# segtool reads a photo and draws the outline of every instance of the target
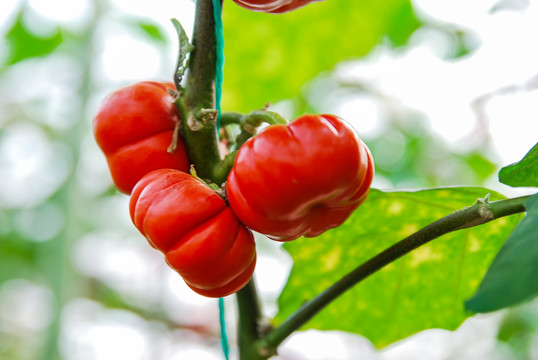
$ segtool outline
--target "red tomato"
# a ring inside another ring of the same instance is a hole
[[[93,123],[95,139],[106,157],[114,184],[121,192],[129,194],[137,181],[150,171],[163,168],[170,168],[185,171],[189,170],[189,161],[184,143],[179,139],[177,149],[172,153],[168,153],[167,149],[171,142],[175,126],[178,121],[178,113],[173,103],[173,99],[166,89],[174,89],[173,83],[142,82],[117,90],[106,98],[98,111]]]
[[[318,1],[322,0],[233,0],[234,2],[243,7],[250,10],[263,12],[274,13],[281,13],[290,11],[296,9],[305,5],[311,2]]]
[[[251,278],[256,262],[256,255],[254,239],[251,231],[238,221],[231,209],[217,193],[189,174],[170,169],[161,169],[149,173],[139,181],[133,190],[130,201],[130,215],[135,226],[147,239],[152,246],[164,253],[167,263],[180,274],[189,287],[199,294],[210,297],[224,297],[241,289]]]
[[[263,11],[267,12],[288,4],[291,0],[234,0],[237,4],[241,6],[250,10],[259,11]]]
[[[247,141],[239,150],[236,160],[227,180],[227,194],[229,203],[237,217],[249,228],[279,241],[289,241],[301,236],[313,237],[342,224],[359,205],[366,199],[374,173],[373,161],[369,150],[347,123],[338,117],[330,115],[303,115],[288,125],[274,125],[267,128],[257,136]]]
[[[282,13],[291,11],[306,5],[312,2],[319,1],[323,1],[321,0],[294,0],[296,1],[291,1],[287,4],[275,9],[269,12],[274,13]]]

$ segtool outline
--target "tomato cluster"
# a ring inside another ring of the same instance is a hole
[[[170,91],[175,89],[171,83],[142,82],[118,90],[105,99],[94,120],[95,139],[106,156],[114,183],[119,190],[131,195],[129,209],[133,224],[146,238],[151,246],[163,253],[167,262],[195,292],[208,297],[222,297],[234,293],[246,285],[253,273],[256,262],[256,251],[252,229],[278,241],[289,241],[302,236],[314,237],[343,223],[364,200],[368,194],[374,171],[371,154],[354,130],[344,120],[332,115],[304,115],[286,125],[272,125],[248,140],[237,150],[235,161],[225,183],[225,192],[217,192],[200,179],[188,173],[190,165],[186,147],[176,131],[180,119]],[[175,138],[175,151],[167,150]]]
[[[251,277],[256,261],[256,255],[252,232],[239,222],[229,207],[217,193],[189,174],[190,163],[184,143],[180,138],[176,140],[174,152],[168,151],[179,119],[177,110],[169,91],[174,89],[172,83],[141,82],[118,90],[106,98],[94,119],[94,134],[97,142],[106,157],[114,184],[120,191],[131,195],[130,208],[131,217],[135,225],[153,247],[163,252],[169,265],[178,272],[192,289],[202,295],[213,297],[222,297],[235,292],[245,285]]]
[[[282,13],[294,10],[307,4],[316,1],[322,1],[320,0],[233,0],[234,2],[243,7],[250,10],[271,13]]]

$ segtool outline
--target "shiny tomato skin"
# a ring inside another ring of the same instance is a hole
[[[288,12],[297,9],[306,5],[310,3],[318,1],[323,1],[321,0],[296,0],[289,2],[289,3],[277,8],[270,11],[270,13],[278,14]]]
[[[234,165],[228,177],[226,187],[229,204],[239,220],[251,229],[266,235],[275,240],[288,241],[302,236],[313,237],[342,224],[365,199],[368,193],[374,172],[373,160],[367,147],[359,138],[354,130],[344,120],[332,115],[304,115],[287,125],[274,125],[267,128],[258,135],[248,141],[240,148]]]
[[[181,138],[173,154],[167,151],[172,139],[175,126],[178,121],[178,113],[168,89],[175,89],[172,83],[148,82],[139,83],[119,89],[108,96],[101,105],[94,119],[93,128],[96,141],[106,157],[113,182],[121,192],[129,194],[136,183],[146,174],[156,169],[167,168],[188,171],[190,166],[186,148]]]
[[[282,13],[294,10],[307,4],[311,2],[318,1],[322,0],[232,0],[237,4],[247,9],[254,11],[264,12],[271,13]]]
[[[193,290],[202,295],[212,297],[224,297],[241,289],[251,278],[256,262],[256,252],[252,232],[239,222],[230,208],[217,193],[189,174],[170,169],[161,169],[149,173],[139,181],[133,190],[130,201],[130,215],[135,226],[147,239],[150,244],[164,254],[166,261],[184,280]]]
[[[234,0],[237,4],[247,9],[255,11],[260,11],[267,12],[289,4],[292,0]]]

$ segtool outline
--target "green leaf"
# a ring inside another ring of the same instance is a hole
[[[157,24],[150,21],[146,19],[140,19],[134,18],[132,19],[128,19],[123,23],[130,25],[135,29],[140,31],[149,38],[163,44],[166,43],[166,36],[162,30]]]
[[[431,328],[456,329],[470,314],[463,308],[463,301],[473,294],[496,253],[517,222],[517,217],[499,219],[477,227],[450,233],[423,246],[387,266],[357,285],[330,304],[306,324],[304,329],[339,330],[356,333],[368,337],[377,347],[382,347],[422,330]],[[472,204],[489,193],[492,199],[501,199],[501,195],[484,188],[464,187],[454,187],[408,192],[382,192],[374,189],[367,200],[345,224],[314,239],[302,238],[285,244],[284,249],[292,256],[294,263],[289,279],[279,299],[279,312],[275,321],[281,322],[300,307],[303,303],[313,298],[356,267],[400,240],[442,217],[456,210]]]
[[[43,57],[53,52],[63,41],[63,37],[60,30],[56,30],[52,35],[45,37],[39,36],[29,31],[23,18],[23,10],[18,15],[13,25],[5,36],[8,50],[6,65],[11,65],[30,58],[39,57]]]
[[[32,243],[23,239],[17,234],[8,234],[4,236],[0,236],[0,283],[13,278],[31,278],[40,274],[36,261],[37,247],[35,243]]]
[[[499,181],[507,185],[515,187],[538,187],[538,142],[524,157],[521,161],[502,168],[499,173]]]
[[[412,7],[410,3],[406,1],[392,1],[391,5],[390,14],[391,19],[387,24],[386,34],[393,46],[402,46],[406,44],[411,33],[418,28],[419,24]]]
[[[513,308],[504,315],[499,327],[497,334],[497,339],[503,343],[503,347],[510,349],[511,357],[506,358],[523,360],[532,359],[534,340],[538,331],[538,314],[535,303],[532,302],[527,304]]]
[[[412,33],[422,24],[417,19],[409,0],[396,0],[382,1],[372,0],[350,1],[335,1],[331,0],[313,3],[294,11],[277,15],[250,11],[231,3],[223,8],[224,38],[228,40],[225,47],[226,65],[224,69],[223,107],[245,113],[258,108],[262,108],[266,103],[298,97],[304,84],[322,72],[332,70],[335,65],[345,60],[356,59],[368,54],[374,47],[387,39],[395,46],[405,45]]]
[[[526,202],[527,214],[510,236],[497,255],[474,296],[465,302],[466,308],[473,312],[489,312],[512,306],[531,299],[538,295],[538,194],[533,196]]]
[[[183,76],[187,67],[185,61],[189,52],[191,52],[195,47],[190,43],[187,35],[185,31],[180,23],[177,19],[171,19],[172,22],[176,30],[178,36],[179,46],[179,52],[178,56],[177,65],[174,77],[175,82],[178,87],[181,82]]]
[[[473,152],[468,154],[463,155],[462,157],[466,162],[467,164],[476,175],[477,179],[477,182],[483,183],[488,177],[494,174],[498,167],[482,154],[478,152]]]

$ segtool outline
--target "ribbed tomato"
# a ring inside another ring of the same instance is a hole
[[[237,217],[249,228],[279,241],[288,241],[301,236],[313,237],[342,224],[361,203],[366,199],[374,173],[373,160],[367,147],[359,138],[354,129],[343,120],[333,115],[304,115],[287,125],[273,125],[245,143],[240,149],[227,181],[226,189],[229,203]]]
[[[290,11],[306,5],[311,2],[318,1],[323,1],[321,0],[232,0],[237,4],[247,9],[254,11],[266,12],[271,13],[282,13]]]
[[[129,194],[137,181],[150,171],[163,168],[170,168],[185,171],[189,170],[189,161],[184,143],[180,138],[174,153],[169,153],[167,149],[172,141],[174,129],[179,120],[177,110],[173,103],[173,98],[167,91],[174,88],[173,83],[140,82],[133,85],[125,87],[114,92],[105,99],[95,116],[93,125],[95,139],[106,157],[114,184],[121,192]]]
[[[251,231],[238,221],[231,209],[216,192],[189,174],[169,169],[161,169],[149,173],[139,181],[133,190],[130,201],[130,215],[135,226],[147,239],[152,246],[164,253],[167,263],[180,274],[189,287],[199,294],[210,297],[224,297],[241,289],[251,278],[256,262],[256,255],[254,239]]]

